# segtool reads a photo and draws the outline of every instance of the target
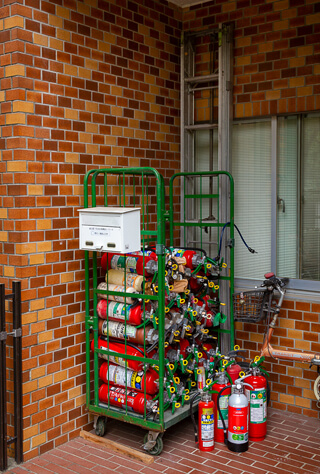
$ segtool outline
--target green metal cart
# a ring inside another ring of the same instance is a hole
[[[98,294],[104,293],[107,297],[123,296],[125,301],[134,295],[128,292],[120,293],[108,290],[99,290],[98,285],[103,279],[100,263],[101,253],[85,251],[85,278],[86,312],[85,322],[86,340],[86,405],[89,412],[95,415],[95,430],[98,435],[103,436],[106,430],[106,421],[108,417],[140,426],[149,431],[144,440],[144,447],[150,454],[160,454],[163,448],[162,435],[165,430],[190,415],[190,406],[187,402],[176,406],[168,407],[165,394],[165,284],[165,257],[166,243],[173,245],[177,240],[177,229],[182,228],[184,233],[183,242],[187,245],[187,234],[190,229],[200,232],[210,229],[208,236],[212,238],[211,229],[216,229],[216,245],[219,245],[219,231],[226,223],[219,222],[218,213],[213,223],[203,217],[204,202],[214,200],[219,209],[219,180],[225,179],[229,182],[230,202],[230,222],[229,226],[230,240],[228,251],[230,255],[229,274],[221,278],[228,283],[229,296],[233,293],[233,181],[231,176],[225,172],[196,173],[189,175],[180,173],[172,177],[169,188],[169,197],[170,207],[169,212],[165,212],[165,188],[163,176],[156,170],[148,167],[138,168],[104,169],[91,170],[86,175],[84,181],[84,208],[102,206],[137,207],[141,208],[141,248],[152,247],[157,256],[158,265],[157,278],[158,291],[154,294],[140,292],[138,296],[145,312],[150,300],[156,308],[158,336],[158,350],[152,356],[148,355],[146,339],[143,346],[144,352],[141,356],[127,355],[128,342],[124,340],[123,345],[125,354],[121,352],[117,353],[99,348],[98,341],[98,316],[97,312]],[[145,405],[144,414],[138,414],[131,411],[127,402],[120,408],[99,401],[99,368],[101,355],[108,360],[111,356],[123,358],[127,370],[129,361],[139,361],[143,368],[144,376],[149,365],[157,366],[159,377],[158,411],[150,416]],[[193,212],[199,212],[198,223],[190,222],[186,210],[180,218],[180,202],[184,202],[187,210],[187,202],[193,201]],[[187,181],[195,178],[196,174],[201,183],[194,194],[190,194],[185,184],[181,187],[179,180]],[[234,340],[232,311],[230,307],[228,330],[218,329],[219,333],[227,332],[230,337],[230,345]],[[217,179],[216,192],[203,190],[202,183],[209,178],[209,189],[213,181]],[[169,228],[166,240],[166,220]],[[179,189],[182,189],[182,201]],[[211,242],[201,242],[207,245]]]

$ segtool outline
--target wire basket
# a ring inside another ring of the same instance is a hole
[[[263,311],[266,294],[265,290],[251,290],[253,291],[242,292],[233,294],[233,303],[234,319],[235,321],[252,322],[258,322],[262,320],[264,316],[264,312]]]

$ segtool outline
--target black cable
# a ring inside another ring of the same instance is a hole
[[[230,225],[230,222],[227,222],[223,227],[221,232],[219,244],[219,248],[218,255],[215,260],[220,260],[221,251],[222,245],[222,241],[225,229],[226,229],[226,227]],[[243,237],[241,232],[235,223],[234,226],[236,229],[242,241],[250,253],[257,253],[255,250],[248,246],[248,245]]]
[[[198,427],[196,422],[195,419],[193,411],[193,404],[195,400],[198,396],[200,396],[199,392],[196,392],[194,396],[190,399],[190,413],[192,421],[194,428],[195,438],[195,442],[198,443]]]
[[[221,420],[223,425],[224,435],[224,443],[227,447],[228,446],[227,433],[227,429],[226,427],[224,418],[223,418],[220,406],[219,400],[221,395],[226,389],[231,388],[232,388],[232,385],[228,385],[219,391],[217,398],[217,406],[219,414]]]
[[[116,340],[109,338],[109,341],[120,344],[129,346],[137,350],[144,356],[146,356],[145,355],[142,349],[138,347],[132,343],[131,343],[127,341],[127,342],[120,340],[116,339]],[[108,341],[108,340],[107,336],[101,335],[101,339],[105,341]]]

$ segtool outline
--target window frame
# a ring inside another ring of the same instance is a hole
[[[233,122],[234,125],[238,123],[255,123],[265,121],[271,121],[271,244],[271,269],[266,269],[266,272],[271,271],[276,274],[277,268],[277,219],[278,205],[277,201],[278,195],[278,178],[277,174],[278,162],[278,117],[296,116],[298,121],[298,136],[297,140],[298,148],[298,168],[299,170],[297,179],[299,196],[301,192],[301,175],[302,169],[301,165],[302,143],[302,137],[301,133],[303,125],[302,115],[316,115],[317,112],[306,114],[283,114],[276,116],[256,118],[240,119],[235,119]],[[301,292],[301,295],[304,295],[320,291],[320,281],[314,280],[307,280],[295,278],[290,278],[288,286],[289,294],[291,289],[296,294]],[[246,278],[235,278],[235,286],[243,289],[261,285],[261,280]],[[301,227],[300,218],[301,212],[300,199],[298,199],[298,223],[299,235],[301,232]],[[299,268],[301,263],[300,235],[299,237]]]

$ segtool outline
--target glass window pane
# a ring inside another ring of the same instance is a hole
[[[314,280],[320,280],[320,184],[320,161],[319,157],[320,149],[320,117],[317,115],[310,115],[303,118],[302,139],[302,157],[301,200],[301,279]]]
[[[298,252],[298,169],[298,120],[296,116],[290,117],[282,117],[278,119],[278,123],[277,178],[277,246],[277,276],[282,277],[299,278],[298,271],[298,265],[299,261]]]
[[[235,259],[235,277],[261,279],[265,273],[271,270],[271,121],[262,121],[254,123],[241,123],[233,126],[232,145],[232,172],[235,183],[235,223],[239,228],[249,246],[255,249],[259,253],[255,254],[250,254],[236,234]]]

